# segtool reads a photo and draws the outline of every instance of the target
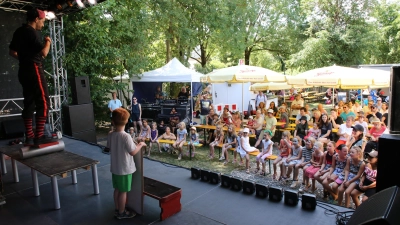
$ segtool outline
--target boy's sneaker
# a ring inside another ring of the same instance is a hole
[[[225,157],[223,156],[222,155],[219,159],[219,161],[225,160]]]
[[[120,214],[118,213],[116,217],[118,219],[123,219],[132,218],[136,216],[136,213],[132,212],[128,212],[125,210],[124,212]]]

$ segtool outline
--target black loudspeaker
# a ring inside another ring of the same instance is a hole
[[[400,151],[395,149],[394,146],[400,146],[400,135],[384,134],[379,138],[378,151],[378,164],[377,171],[378,169],[376,184],[376,191],[378,192],[386,189],[393,186],[400,186],[400,179],[395,178],[392,176],[394,165],[397,165],[398,161],[400,157]]]
[[[192,179],[196,179],[196,180],[200,178],[200,169],[196,168],[191,168],[191,177]]]
[[[201,170],[201,181],[209,182],[210,178],[209,176],[210,172],[211,171],[205,170]]]
[[[209,175],[210,179],[210,183],[215,184],[219,184],[220,180],[220,176],[221,174],[217,172],[210,172]]]
[[[231,186],[231,176],[227,175],[221,175],[221,187],[230,188]]]
[[[347,224],[348,225],[387,225],[400,224],[400,200],[399,187],[395,186],[384,190],[371,196],[368,200],[362,203],[356,210],[351,217]]]
[[[73,77],[71,80],[72,101],[73,104],[86,104],[91,103],[90,86],[89,82],[89,78],[88,76],[84,76],[82,77]]]
[[[316,200],[316,196],[312,194],[308,194],[306,193],[302,195],[302,209],[307,210],[315,210],[316,208],[317,203]]]
[[[256,192],[256,196],[260,198],[266,198],[268,195],[268,186],[263,184],[256,184],[255,186]]]
[[[63,106],[63,130],[64,134],[69,135],[73,137],[79,138],[79,139],[91,142],[96,143],[95,128],[93,108],[93,104],[83,104],[79,105],[75,105]]]
[[[393,66],[391,70],[391,76],[389,94],[389,111],[388,126],[391,134],[400,134],[400,120],[396,119],[396,115],[400,115],[400,66]]]
[[[241,191],[242,189],[242,181],[244,181],[240,178],[236,177],[232,177],[231,180],[231,189],[237,191]]]
[[[283,189],[279,187],[269,187],[269,199],[272,201],[278,202],[281,201],[281,200],[283,196]]]
[[[297,205],[299,200],[299,196],[298,191],[289,190],[285,190],[284,195],[284,202],[286,205],[295,206]]]
[[[245,181],[242,182],[243,188],[243,193],[248,194],[253,194],[255,191],[255,184],[254,182],[245,180]]]
[[[8,120],[2,122],[2,131],[6,139],[7,138],[21,138],[23,137],[25,132],[25,128],[24,123],[22,118],[18,119]]]

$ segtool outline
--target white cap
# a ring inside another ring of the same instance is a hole
[[[243,133],[249,133],[249,128],[244,128],[243,131]]]
[[[253,119],[253,116],[249,116],[249,119]]]

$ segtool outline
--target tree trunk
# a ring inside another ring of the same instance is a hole
[[[201,56],[200,54],[201,60],[201,65],[204,69],[206,67],[207,61],[207,55],[206,48],[205,48],[203,43],[200,44],[200,48]]]
[[[167,31],[166,40],[166,63],[168,63],[171,59],[172,55],[171,54],[171,45],[172,37],[173,33],[171,23]]]
[[[245,65],[249,65],[250,61],[250,59],[252,48],[246,47],[245,52]]]

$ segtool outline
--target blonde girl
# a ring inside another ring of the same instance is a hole
[[[168,126],[166,126],[165,130],[165,134],[164,132],[159,138],[158,136],[158,140],[162,139],[167,140],[176,140],[176,136],[171,132],[171,128]],[[171,149],[170,148],[170,144],[164,143],[163,145],[163,149],[167,152],[172,153]]]
[[[282,139],[281,137],[280,143],[278,149],[280,153],[277,158],[277,159],[274,160],[273,165],[274,175],[273,173],[273,178],[275,181],[278,177],[277,176],[277,167],[281,165],[282,161],[282,160],[286,160],[286,159],[289,155],[291,151],[291,146],[292,144],[290,140],[290,132],[288,131],[284,131],[282,134]]]
[[[249,131],[249,129],[248,128],[244,128],[243,131],[243,135],[241,138],[241,145],[242,153],[240,153],[242,158],[246,157],[246,173],[250,173],[249,166],[249,153],[254,151],[258,151],[258,149],[254,147],[250,146],[249,139],[249,135],[248,137]]]
[[[182,156],[182,150],[183,146],[186,141],[187,132],[186,128],[186,124],[183,122],[179,122],[177,126],[178,126],[177,133],[177,139],[173,145],[174,148],[178,150],[178,160],[181,160]]]
[[[225,160],[224,165],[225,165],[229,162],[228,155],[229,155],[227,151],[230,148],[236,148],[237,144],[237,136],[234,125],[230,125],[228,128],[228,131],[225,140],[225,144],[223,144],[222,149],[222,151],[220,159],[219,159],[220,161]]]
[[[222,128],[224,126],[220,125],[217,125],[216,128],[215,133],[214,131],[215,140],[209,144],[210,151],[209,158],[209,159],[213,159],[214,157],[214,147],[223,143],[224,138],[224,134]]]
[[[150,133],[150,142],[148,151],[148,155],[147,155],[149,158],[150,154],[150,153],[152,146],[153,143],[157,144],[159,152],[161,153],[161,150],[160,145],[157,139],[158,139],[158,135],[157,124],[158,123],[154,122],[153,121]]]
[[[140,129],[140,133],[138,139],[137,137],[137,142],[145,142],[146,140],[146,139],[150,138],[150,126],[148,124],[147,120],[145,119],[142,120],[142,125]]]
[[[337,178],[343,183],[339,186],[338,205],[341,206],[343,199],[343,193],[345,196],[345,207],[348,208],[350,203],[350,194],[359,183],[359,179],[364,171],[365,167],[363,160],[363,150],[359,147],[353,146],[350,151],[350,156],[347,160],[346,166],[344,172]]]

